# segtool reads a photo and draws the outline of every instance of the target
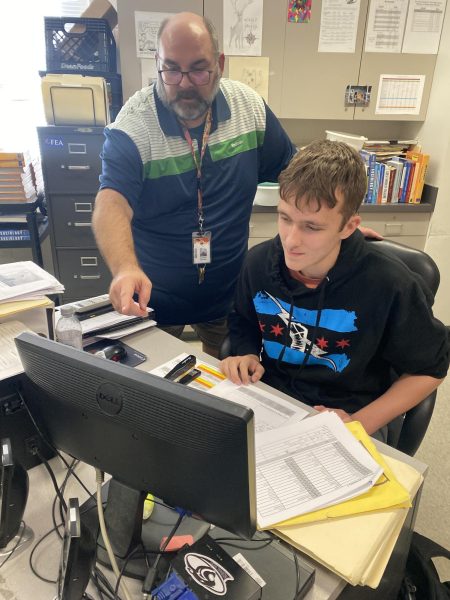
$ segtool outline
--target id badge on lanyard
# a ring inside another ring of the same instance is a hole
[[[192,237],[193,265],[205,265],[211,263],[211,231],[205,231],[201,232],[197,231],[192,233]]]
[[[210,108],[206,117],[205,128],[203,133],[202,142],[199,159],[197,159],[191,137],[187,128],[183,129],[185,138],[189,145],[197,171],[198,221],[199,226],[198,230],[192,233],[192,263],[198,267],[198,281],[200,285],[204,281],[206,265],[211,263],[212,258],[211,249],[211,231],[207,231],[203,230],[204,215],[203,212],[203,201],[201,185],[201,171],[203,158],[206,150],[212,121],[211,110]]]

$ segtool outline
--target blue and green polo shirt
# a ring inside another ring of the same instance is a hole
[[[144,271],[153,283],[150,305],[155,309],[157,321],[162,324],[181,324],[203,322],[224,317],[230,310],[236,281],[247,250],[250,214],[258,182],[275,181],[295,152],[295,148],[275,116],[260,96],[244,84],[223,78],[212,108],[212,127],[202,166],[204,229],[212,232],[212,263],[206,266],[205,281],[199,286],[197,267],[192,264],[192,232],[198,230],[196,169],[190,149],[175,114],[160,102],[154,86],[146,87],[130,98],[120,112],[115,122],[106,128],[102,159],[103,164],[100,187],[114,189],[127,199],[133,211],[132,229],[137,257]],[[197,153],[203,131],[202,127],[189,130]]]

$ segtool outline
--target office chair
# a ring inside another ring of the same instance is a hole
[[[387,443],[412,457],[419,447],[427,429],[434,409],[437,391],[434,391],[419,404],[389,424]],[[367,240],[375,245],[379,251],[389,256],[395,256],[406,264],[414,273],[419,274],[432,293],[436,294],[440,281],[439,269],[433,259],[423,251],[386,239],[381,240],[369,239]],[[221,348],[219,358],[223,359],[231,354],[231,348],[230,339],[226,337]]]

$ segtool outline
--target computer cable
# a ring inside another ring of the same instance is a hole
[[[103,473],[100,469],[96,468],[97,496],[97,505],[100,529],[106,549],[113,571],[118,579],[120,576],[120,572],[117,563],[109,538],[106,527],[102,502],[102,494]],[[126,600],[132,600],[132,599],[123,580],[119,583],[121,588]]]
[[[137,553],[141,549],[137,545],[126,557],[121,568],[119,576],[116,581],[113,598],[114,600],[118,600],[118,596],[117,596],[121,580],[124,574],[126,568],[129,562]],[[143,555],[145,558],[146,552],[145,554],[145,549],[142,544]]]
[[[59,489],[62,495],[64,496],[64,492],[68,481],[70,477],[73,473],[75,466],[80,462],[75,459],[73,459],[69,466],[62,484]],[[51,514],[52,516],[52,521],[57,533],[58,537],[63,538],[62,534],[59,531],[59,527],[56,521],[55,510],[59,498],[56,494],[52,504]],[[59,509],[60,521],[64,523],[65,517],[63,508],[60,501],[59,503]]]
[[[300,584],[301,586],[300,577],[300,568],[297,554],[294,549],[292,552],[294,558],[294,562],[296,570],[296,589],[294,597],[294,600],[297,600],[300,592]]]
[[[39,574],[33,564],[33,560],[34,554],[42,542],[55,531],[55,528],[52,528],[40,538],[34,546],[30,554],[29,559],[29,565],[32,572],[37,578],[47,583],[52,584],[56,584],[58,580],[50,580]],[[63,526],[62,522],[59,527]]]
[[[103,594],[109,600],[115,600],[113,594],[114,594],[114,590],[111,584],[104,574],[102,570],[97,566],[95,566],[91,575],[91,580],[95,586],[102,600],[104,600]],[[120,596],[116,596],[116,600],[121,600]]]
[[[19,536],[17,541],[7,556],[2,562],[0,565],[0,570],[12,556],[17,549],[21,542],[23,537],[26,526],[25,522],[22,519],[20,526],[21,528]]]
[[[69,464],[63,455],[59,451],[46,437],[39,427],[31,412],[28,407],[20,389],[17,386],[15,389],[21,400],[23,405],[35,428],[43,442],[56,454],[69,470]],[[89,496],[91,498],[95,500],[94,496],[74,471],[72,474],[81,486]]]
[[[179,515],[177,520],[175,524],[160,549],[161,551],[157,556],[153,564],[148,571],[142,587],[143,600],[148,600],[152,598],[151,591],[154,587],[155,580],[156,578],[158,565],[162,555],[178,529],[186,513],[185,511],[179,511]]]

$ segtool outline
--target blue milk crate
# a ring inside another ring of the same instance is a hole
[[[117,72],[116,44],[109,23],[104,19],[73,17],[45,17],[45,34],[47,71],[53,73],[80,73],[91,74],[91,71],[99,71],[113,73]]]

